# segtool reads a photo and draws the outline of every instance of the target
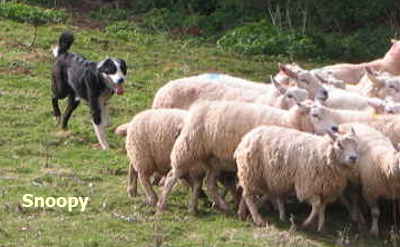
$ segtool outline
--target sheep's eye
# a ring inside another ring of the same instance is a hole
[[[289,94],[286,96],[290,99],[294,97],[290,94]]]
[[[338,148],[342,150],[343,150],[343,146],[339,143],[338,144]]]
[[[312,114],[312,117],[317,118],[319,117],[318,114],[314,114],[316,113]]]
[[[389,85],[389,88],[394,89],[395,88],[394,85]]]

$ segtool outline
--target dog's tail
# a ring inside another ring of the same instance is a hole
[[[61,33],[58,44],[58,46],[53,49],[53,54],[56,58],[57,57],[61,55],[64,54],[68,51],[72,44],[74,40],[74,37],[72,33],[68,31]]]

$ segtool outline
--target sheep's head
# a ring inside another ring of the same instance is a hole
[[[314,74],[307,70],[301,69],[302,68],[298,69],[295,70],[286,65],[279,64],[280,73],[281,72],[285,74],[290,78],[292,79],[295,84],[299,87],[307,90],[312,98],[316,98],[322,101],[326,101],[328,98],[328,92],[322,85],[319,80]]]
[[[270,79],[279,94],[280,108],[285,109],[289,109],[293,106],[298,102],[301,102],[309,98],[309,94],[307,90],[300,88],[296,86],[291,86],[285,87],[283,86],[271,76]]]
[[[289,110],[292,123],[298,129],[307,132],[315,133],[316,134],[321,135],[325,134],[329,132],[338,132],[338,125],[336,121],[334,121],[333,115],[326,111],[326,108],[316,103],[311,100],[306,100],[302,102],[297,102],[296,105]]]
[[[334,133],[338,132],[338,124],[333,113],[326,107],[322,105],[318,102],[312,102],[312,103],[309,114],[310,120],[314,128],[314,133],[320,135],[322,135],[328,133]]]
[[[365,77],[361,80],[368,80],[371,84],[368,92],[365,92],[371,97],[376,97],[380,98],[391,97],[396,101],[400,101],[400,77],[394,76],[387,74],[380,74],[372,70],[366,66],[365,71]]]
[[[321,82],[321,83],[334,86],[334,87],[344,89],[346,88],[346,85],[344,81],[336,78],[333,74],[332,71],[325,71],[321,70],[313,73]]]
[[[400,113],[400,103],[396,102],[395,102],[390,98],[388,98],[384,100],[377,98],[370,98],[368,101],[369,106],[370,106],[375,109],[375,113],[380,114],[385,114],[383,113],[390,114],[396,114]]]
[[[340,164],[347,165],[354,165],[357,161],[359,157],[358,150],[358,143],[356,134],[353,128],[347,133],[333,133],[329,132],[328,134],[331,140],[331,147],[329,151],[328,150],[330,159],[333,159]]]

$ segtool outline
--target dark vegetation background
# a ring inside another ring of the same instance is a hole
[[[170,80],[207,72],[220,72],[260,82],[277,72],[277,62],[296,61],[307,69],[345,61],[358,62],[380,57],[390,48],[390,38],[398,38],[400,1],[376,0],[274,0],[268,1],[246,0],[178,0],[174,1],[148,0],[22,0],[18,1],[0,0],[0,246],[87,246],[91,247],[106,246],[186,246],[251,247],[286,246],[328,247],[335,246],[385,246],[395,247],[400,245],[399,214],[393,213],[391,201],[382,205],[381,238],[375,238],[359,232],[356,226],[352,225],[344,208],[340,205],[333,205],[327,210],[327,232],[321,233],[296,227],[309,213],[309,206],[292,201],[288,206],[288,213],[293,216],[289,222],[281,223],[276,214],[265,209],[263,213],[271,223],[267,228],[257,228],[248,221],[241,221],[234,215],[223,215],[204,202],[197,216],[190,215],[185,208],[189,193],[185,186],[178,185],[168,201],[169,210],[160,215],[144,203],[144,195],[139,185],[139,197],[129,199],[125,191],[128,162],[124,150],[124,139],[113,135],[113,128],[130,120],[137,113],[150,107],[154,95],[159,88]],[[110,108],[113,126],[106,131],[112,149],[104,153],[93,146],[97,141],[90,123],[89,108],[80,106],[69,123],[70,131],[60,131],[52,117],[50,84],[53,61],[51,48],[63,30],[72,30],[76,35],[76,41],[71,50],[97,62],[107,56],[123,58],[127,61],[129,73],[124,97],[113,97]],[[27,193],[45,197],[90,196],[87,211],[68,212],[65,208],[22,208],[22,196]]]
[[[72,9],[78,14],[85,13],[107,25],[106,30],[113,33],[123,39],[130,40],[135,32],[166,32],[178,39],[193,39],[197,41],[215,43],[222,49],[229,50],[248,55],[288,56],[292,59],[301,58],[346,60],[351,61],[358,61],[382,56],[390,45],[390,38],[397,38],[400,22],[400,1],[390,0],[342,0],[338,1],[326,0],[172,0],[78,0],[71,1],[61,0],[22,0],[12,1],[60,9]],[[41,17],[30,14],[30,20],[26,20],[14,12],[14,19],[30,22],[34,24],[45,23],[49,18],[59,22],[63,19],[59,16]],[[0,9],[0,15],[11,17],[13,13],[8,12],[4,4]]]

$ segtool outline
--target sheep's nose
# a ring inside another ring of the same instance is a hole
[[[119,78],[117,81],[117,83],[123,83],[124,81],[124,79],[123,78]]]
[[[328,97],[328,91],[327,90],[323,90],[323,95],[326,97]]]
[[[337,133],[339,129],[338,128],[337,126],[332,126],[331,129],[333,132]]]
[[[352,163],[355,163],[357,160],[357,156],[350,156],[349,158]]]

